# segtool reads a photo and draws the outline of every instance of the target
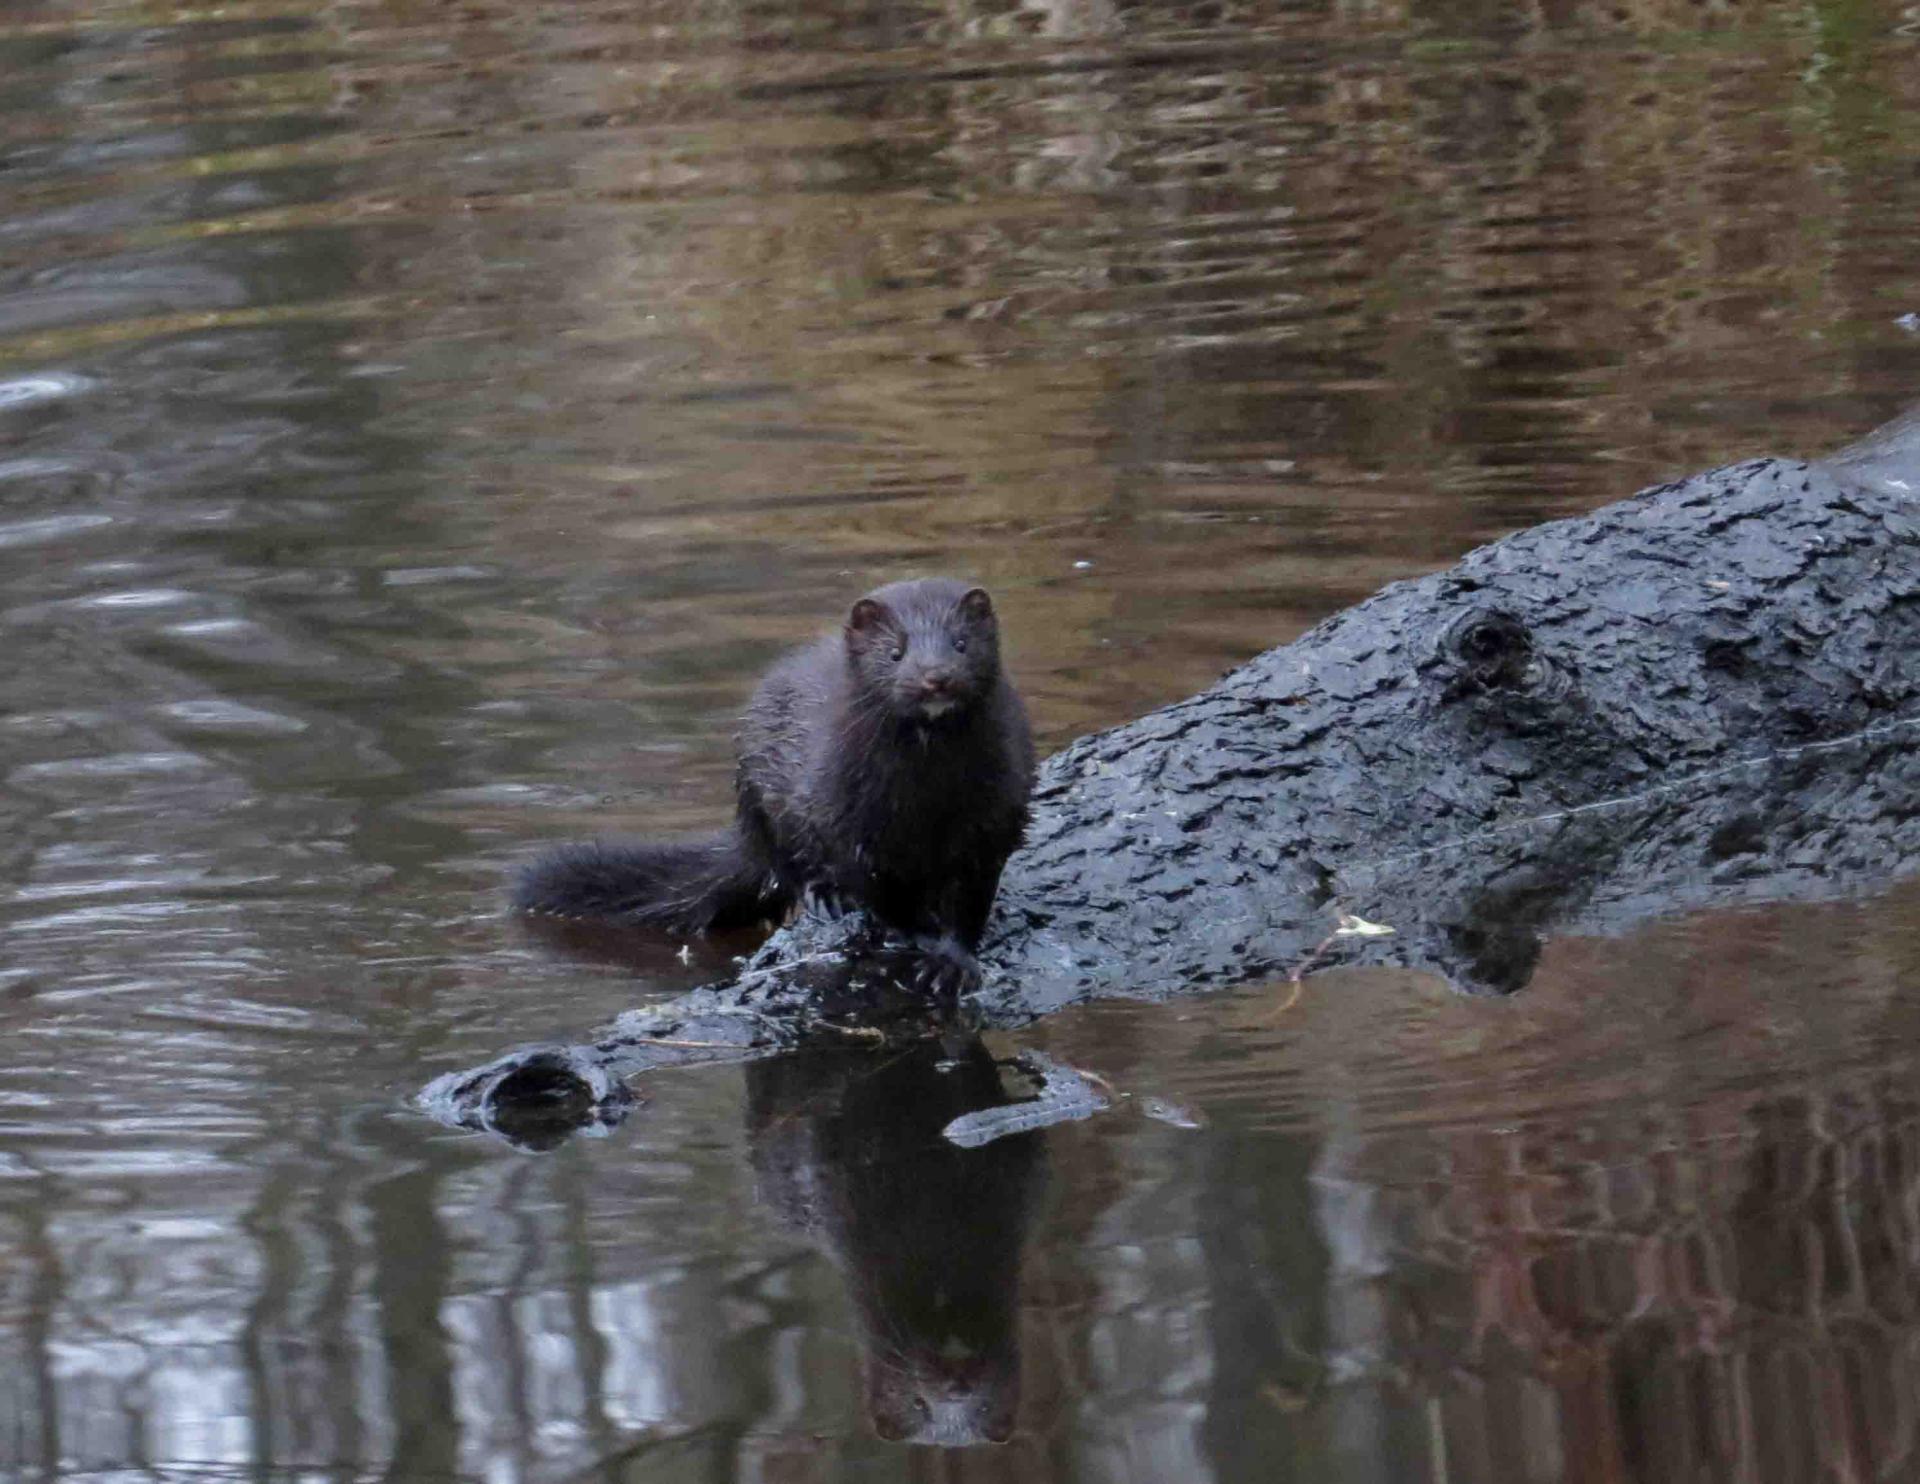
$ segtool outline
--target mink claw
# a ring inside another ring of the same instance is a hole
[[[830,885],[816,883],[807,885],[802,892],[802,907],[805,912],[830,920],[836,920],[847,915],[851,909],[849,901]]]
[[[917,940],[915,946],[919,959],[910,976],[913,989],[954,1003],[975,992],[981,984],[981,967],[972,952],[953,937]]]

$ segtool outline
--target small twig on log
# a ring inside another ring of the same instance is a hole
[[[1263,1018],[1268,1022],[1274,1022],[1294,1008],[1301,998],[1303,991],[1303,983],[1298,970],[1288,978],[1289,993],[1285,1002],[1277,1006]]]

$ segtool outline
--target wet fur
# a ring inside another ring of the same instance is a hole
[[[595,841],[561,846],[548,851],[520,874],[513,898],[519,910],[541,915],[570,918],[615,919],[684,936],[739,927],[784,916],[791,902],[765,864],[741,852],[736,831],[725,831],[683,840]]]
[[[686,841],[603,843],[562,847],[538,859],[521,878],[514,900],[521,909],[561,916],[611,918],[688,936],[781,915],[803,893],[870,910],[882,923],[929,940],[933,978],[965,977],[986,922],[1002,868],[1024,831],[1035,757],[1023,705],[999,664],[997,621],[984,592],[943,578],[882,587],[852,607],[844,631],[829,634],[778,662],[757,690],[740,728],[736,818],[733,830]]]

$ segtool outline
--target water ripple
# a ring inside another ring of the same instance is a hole
[[[97,385],[90,378],[70,373],[44,373],[37,375],[0,381],[0,413],[82,395]],[[0,318],[0,330],[5,328],[5,320]]]

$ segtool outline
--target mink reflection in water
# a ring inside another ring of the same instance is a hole
[[[890,1058],[840,1052],[777,1058],[747,1068],[749,1126],[761,1200],[817,1242],[843,1273],[857,1318],[866,1368],[866,1405],[875,1431],[885,1439],[949,1446],[1006,1441],[1013,1432],[1020,1396],[1018,1312],[1023,1247],[1044,1175],[1043,1144],[1035,1133],[962,1150],[942,1138],[942,1128],[960,1114],[1010,1102],[995,1062],[976,1037],[956,1048],[929,1041]]]

